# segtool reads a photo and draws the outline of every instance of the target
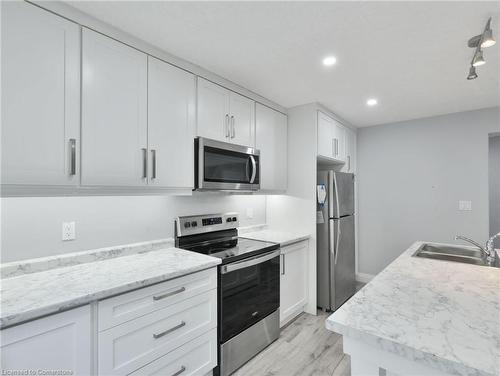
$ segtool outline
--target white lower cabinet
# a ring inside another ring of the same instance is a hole
[[[280,326],[284,325],[303,311],[307,301],[307,264],[308,240],[295,243],[281,248],[281,267],[280,290]]]
[[[98,309],[99,325],[98,342],[98,363],[97,367],[99,375],[158,374],[205,374],[215,367],[217,362],[216,350],[217,332],[217,296],[216,269],[212,268],[104,300],[99,302]]]
[[[27,372],[31,371],[38,372],[33,374],[50,374],[42,371],[65,372],[59,374],[84,375],[92,375],[91,338],[91,316],[90,305],[81,307],[2,330],[0,334],[1,338],[1,362],[2,375],[14,370]],[[33,373],[18,373],[22,374],[31,374]]]
[[[217,365],[217,334],[216,329],[212,329],[211,331],[191,341],[175,350],[132,373],[133,376],[146,375],[180,375],[184,376],[193,375],[204,375],[210,373]]]

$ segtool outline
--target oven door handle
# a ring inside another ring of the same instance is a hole
[[[267,261],[280,255],[280,249],[279,249],[272,252],[249,259],[244,261],[232,263],[227,265],[222,266],[221,270],[221,274],[224,274],[241,269],[259,264]]]

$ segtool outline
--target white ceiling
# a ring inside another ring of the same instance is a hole
[[[466,47],[468,38],[481,32],[488,17],[493,16],[493,30],[500,42],[500,2],[216,2],[91,1],[87,2],[69,2],[72,6],[171,53],[203,67],[286,107],[318,101],[356,126],[366,126],[500,105],[500,43],[485,50],[486,65],[478,68],[479,79],[471,81],[465,80],[473,50]],[[337,64],[329,69],[321,65],[322,58],[329,54],[337,56]],[[379,105],[368,108],[365,103],[369,97],[377,97]]]

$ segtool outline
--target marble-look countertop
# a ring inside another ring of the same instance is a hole
[[[423,242],[416,242],[406,251],[327,319],[326,327],[330,330],[430,367],[455,375],[500,375],[500,268],[487,267],[411,256]]]
[[[136,253],[68,266],[52,268],[47,270],[22,274],[0,280],[0,329],[49,314],[56,313],[94,301],[142,287],[213,267],[221,263],[220,259],[197,253],[171,247],[162,249]]]
[[[276,231],[265,229],[263,230],[257,231],[240,234],[240,237],[256,240],[266,241],[268,242],[281,244],[279,245],[283,247],[302,240],[306,240],[310,238],[310,234]]]

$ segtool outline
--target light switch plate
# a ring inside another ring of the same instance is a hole
[[[75,240],[76,236],[76,225],[74,221],[70,222],[63,222],[62,225],[62,240],[64,241]]]
[[[460,200],[459,203],[459,210],[462,211],[471,211],[472,209],[472,205],[471,201],[464,200]]]

